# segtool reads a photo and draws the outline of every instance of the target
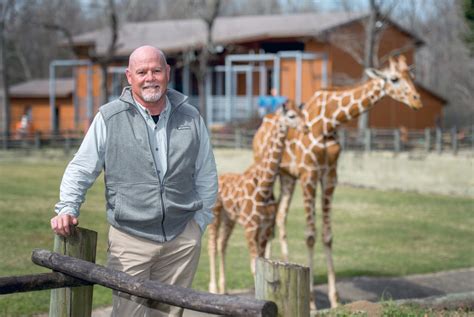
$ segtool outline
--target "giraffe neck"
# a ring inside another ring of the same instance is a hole
[[[321,92],[321,98],[317,104],[319,104],[321,116],[318,116],[322,124],[322,133],[326,135],[331,134],[338,126],[355,118],[367,111],[385,95],[385,92],[383,88],[385,83],[382,79],[369,79],[368,81],[348,90],[325,91]]]
[[[258,179],[259,186],[264,190],[271,190],[276,179],[279,170],[279,166],[281,161],[284,148],[284,144],[287,134],[288,127],[279,123],[273,126],[273,127],[269,141],[269,144],[265,148],[263,152],[263,158],[257,166],[256,176]]]

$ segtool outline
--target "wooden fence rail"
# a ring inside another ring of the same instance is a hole
[[[93,283],[88,282],[57,272],[50,273],[44,273],[20,276],[0,277],[0,295],[14,293],[36,291],[60,288],[93,285]]]
[[[41,266],[47,267],[82,280],[87,281],[137,296],[159,301],[168,304],[202,312],[234,316],[276,316],[277,312],[277,307],[274,302],[224,295],[217,295],[153,281],[140,279],[119,271],[114,270],[82,260],[45,250],[37,250],[33,250],[32,261]]]

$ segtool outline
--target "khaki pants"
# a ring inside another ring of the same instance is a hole
[[[108,267],[117,270],[145,279],[153,280],[168,284],[190,287],[198,265],[201,246],[201,229],[193,218],[188,223],[184,231],[174,239],[163,243],[159,243],[127,234],[111,226],[109,232]],[[135,317],[174,316],[182,316],[183,308],[167,305],[154,301],[134,296],[114,290],[112,316]]]

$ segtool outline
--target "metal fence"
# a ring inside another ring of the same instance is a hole
[[[337,135],[338,141],[343,149],[357,151],[391,151],[395,152],[416,151],[434,152],[438,153],[449,152],[456,154],[460,151],[474,151],[474,127],[459,129],[435,129],[415,130],[393,129],[369,129],[362,132],[356,129],[339,129]],[[83,137],[83,133],[43,134],[35,134],[11,137],[0,137],[0,144],[4,150],[11,149],[63,148],[66,153],[79,146]],[[250,149],[256,130],[239,128],[227,128],[211,132],[212,145],[216,148],[243,148]]]
[[[474,127],[459,129],[454,128],[449,130],[435,129],[415,130],[393,129],[368,129],[364,131],[360,131],[356,129],[342,129],[338,130],[337,137],[342,149],[358,151],[391,151],[395,152],[412,151],[421,151],[442,153],[443,152],[451,152],[455,154],[459,151],[474,151]],[[221,132],[217,131],[212,133],[212,142],[214,147],[237,148],[251,148],[255,130],[236,129],[232,131]]]

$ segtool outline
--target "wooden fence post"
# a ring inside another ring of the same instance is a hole
[[[284,316],[305,317],[310,316],[310,275],[310,271],[308,267],[287,263],[277,262],[262,258],[258,258],[256,264],[255,295],[257,299],[274,301],[278,307],[278,316],[286,317]]]
[[[92,306],[93,286],[84,286],[80,287],[55,289],[51,291],[51,295],[49,317],[90,317],[92,312]],[[76,227],[70,227],[75,232],[66,238],[56,235],[54,239],[54,252],[95,263],[97,238],[97,232],[82,228]]]

